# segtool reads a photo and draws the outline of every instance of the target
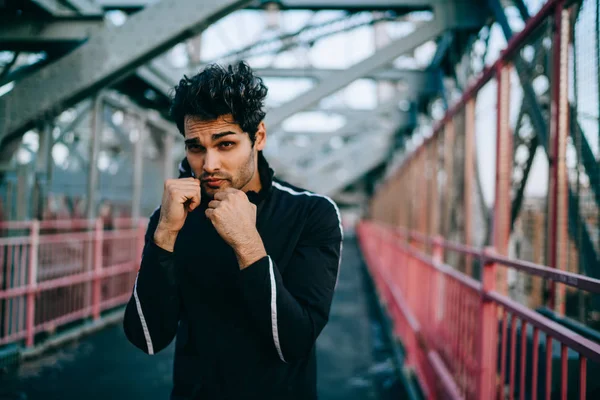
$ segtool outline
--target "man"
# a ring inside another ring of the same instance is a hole
[[[185,139],[186,157],[180,166],[180,179],[166,180],[161,206],[150,216],[141,265],[125,314],[124,329],[129,341],[150,355],[165,348],[177,335],[174,366],[174,385],[170,399],[258,399],[265,400],[316,399],[316,376],[315,341],[327,322],[339,268],[342,234],[339,212],[332,200],[276,180],[262,153],[266,143],[263,103],[268,90],[246,63],[225,69],[214,64],[192,78],[184,77],[175,90],[171,113]]]

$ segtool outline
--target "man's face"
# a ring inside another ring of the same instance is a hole
[[[261,122],[254,147],[248,134],[244,132],[238,124],[234,123],[231,115],[225,115],[214,120],[206,121],[188,115],[185,120],[185,133],[186,155],[195,177],[201,180],[201,187],[205,195],[212,198],[216,192],[223,190],[229,187],[245,191],[257,173],[257,152],[263,149],[265,140],[264,133],[264,126]]]

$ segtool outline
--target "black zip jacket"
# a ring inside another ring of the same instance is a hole
[[[160,214],[159,208],[151,216],[146,234],[142,260],[131,298],[126,307],[124,325],[125,334],[133,344],[148,354],[154,354],[167,347],[177,335],[171,399],[233,400],[256,399],[266,400],[317,399],[315,341],[327,322],[339,270],[343,232],[339,212],[333,200],[273,179],[273,173],[261,153],[258,166],[262,187],[259,193],[247,192],[249,200],[257,205],[257,228],[268,255],[245,269],[240,271],[233,249],[224,242],[205,215],[208,199],[202,199],[201,205],[189,214],[178,236],[172,253],[157,246],[152,240]],[[185,159],[180,166],[180,177],[191,176]]]

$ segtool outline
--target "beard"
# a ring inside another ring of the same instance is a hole
[[[241,190],[253,179],[255,172],[255,155],[254,149],[251,149],[250,153],[246,159],[238,169],[232,174],[224,173],[217,173],[213,175],[205,174],[201,174],[201,190],[202,198],[207,198],[212,199],[217,192],[230,188]],[[212,186],[207,184],[208,183],[202,181],[209,178],[222,180],[217,187]]]

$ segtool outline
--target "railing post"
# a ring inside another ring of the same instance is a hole
[[[550,163],[549,196],[548,200],[549,210],[548,236],[549,240],[549,255],[548,260],[550,268],[566,269],[568,240],[568,180],[566,162],[566,147],[569,134],[568,129],[569,108],[568,99],[568,82],[569,22],[569,11],[564,8],[566,1],[560,1],[556,7],[555,18],[555,28],[553,41],[554,49],[553,54],[551,118],[550,133]],[[549,307],[560,315],[564,315],[565,309],[565,285],[550,283]]]
[[[407,285],[405,286],[407,289],[406,297],[405,298],[410,308],[413,312],[416,310],[416,306],[418,306],[418,295],[417,291],[419,290],[418,283],[416,280],[417,272],[416,270],[417,266],[417,262],[411,254],[407,254],[407,267],[408,269],[406,278],[407,280]],[[419,249],[415,246],[416,242],[411,233],[409,233],[408,238],[408,247],[414,251]]]
[[[467,247],[472,245],[473,227],[472,219],[473,202],[472,197],[474,185],[473,183],[475,178],[474,173],[475,169],[474,152],[475,130],[475,99],[470,99],[465,106],[465,136],[464,149],[465,153],[464,166],[464,219],[464,243]],[[465,272],[468,276],[473,277],[472,258],[468,253],[465,257]]]
[[[496,289],[496,264],[485,256],[495,254],[493,247],[489,247],[484,249],[481,259],[482,270],[482,286],[480,312],[480,319],[481,333],[479,336],[479,375],[478,382],[479,394],[478,398],[482,400],[495,399],[496,385],[497,346],[498,328],[498,322],[495,303],[489,300],[486,296],[487,293]]]
[[[455,129],[454,118],[450,118],[447,122],[444,128],[444,137],[443,141],[444,147],[444,170],[445,174],[444,191],[442,203],[442,217],[441,226],[439,233],[445,236],[450,235],[450,224],[454,194],[454,161],[455,156],[454,152],[455,134]]]
[[[30,236],[29,262],[28,267],[28,279],[27,296],[26,300],[27,304],[26,329],[26,347],[32,347],[34,343],[35,329],[35,298],[37,290],[38,255],[39,251],[39,236],[40,224],[38,220],[32,221]]]
[[[444,275],[436,269],[436,278],[434,282],[434,287],[431,294],[434,298],[433,303],[435,306],[435,319],[434,319],[436,326],[442,319],[444,312],[445,284]],[[444,260],[443,236],[437,235],[433,238],[432,247],[432,259],[434,263],[443,264]]]
[[[100,307],[101,299],[101,278],[103,263],[103,223],[102,218],[97,218],[95,221],[94,239],[94,254],[93,277],[92,313],[94,320],[100,320],[101,305]]]
[[[498,89],[497,94],[497,104],[498,108],[497,119],[495,193],[495,198],[493,224],[493,245],[496,252],[504,256],[508,255],[508,248],[510,232],[511,204],[510,194],[511,190],[513,154],[512,135],[509,124],[510,92],[510,66],[502,62],[498,62],[496,72]],[[497,271],[498,275],[496,282],[498,292],[504,295],[508,294],[506,269]]]

